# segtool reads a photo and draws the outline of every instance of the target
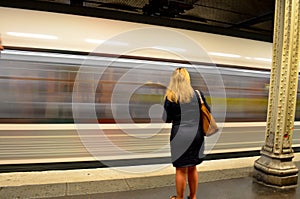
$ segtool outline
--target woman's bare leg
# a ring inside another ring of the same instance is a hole
[[[192,167],[188,167],[188,179],[190,194],[190,199],[196,199],[196,197],[198,186],[198,174],[196,166],[190,166]]]
[[[184,198],[185,188],[186,190],[186,185],[187,179],[186,181],[188,170],[188,168],[187,167],[183,167],[181,168],[176,168],[176,187],[177,195],[176,199],[182,199]]]

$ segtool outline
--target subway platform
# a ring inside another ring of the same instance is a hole
[[[197,197],[199,199],[300,199],[300,188],[292,190],[280,190],[263,186],[259,184],[255,183],[251,177],[245,177],[243,178],[232,179],[226,180],[222,180],[211,182],[203,183],[199,183],[199,187]],[[175,193],[175,186],[170,186],[166,187],[162,187],[158,188],[137,190],[121,192],[117,192],[97,194],[91,194],[75,196],[56,197],[50,199],[122,199],[169,199],[171,193]]]
[[[4,173],[0,174],[0,199],[25,198],[68,199],[116,199],[120,198],[131,199],[167,199],[176,193],[174,182],[174,168],[170,165],[159,165],[156,170],[152,170],[155,165],[141,166],[123,168],[109,168],[59,171],[27,172]],[[300,198],[300,190],[299,186],[295,189],[283,190],[267,187],[253,181],[252,174],[254,161],[260,157],[256,156],[254,157],[238,158],[206,161],[197,167],[199,174],[199,180],[198,199],[273,199],[292,199]],[[300,164],[300,153],[295,153],[295,157],[293,160],[299,169]],[[186,193],[188,193],[188,187]]]

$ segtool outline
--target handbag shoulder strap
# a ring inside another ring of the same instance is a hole
[[[204,103],[201,96],[200,92],[197,90],[195,90],[197,93],[200,99],[201,104],[203,104]]]

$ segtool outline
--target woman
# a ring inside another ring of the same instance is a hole
[[[204,141],[204,137],[200,122],[199,124],[200,115],[199,111],[200,99],[198,95],[191,86],[189,72],[184,68],[177,68],[172,74],[169,85],[166,92],[164,108],[165,108],[164,119],[167,122],[172,122],[172,126],[170,140],[172,163],[176,170],[176,188],[177,196],[171,196],[170,199],[183,199],[186,186],[186,181],[188,178],[189,189],[190,193],[188,198],[192,199],[196,199],[196,195],[198,186],[198,173],[196,167],[199,164],[203,161]],[[202,100],[209,109],[202,93],[201,94]]]

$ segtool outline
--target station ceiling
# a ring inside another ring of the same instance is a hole
[[[275,0],[21,0],[0,0],[0,6],[20,8],[81,15],[142,23],[193,30],[232,36],[271,42],[273,38],[274,11],[275,5]]]

